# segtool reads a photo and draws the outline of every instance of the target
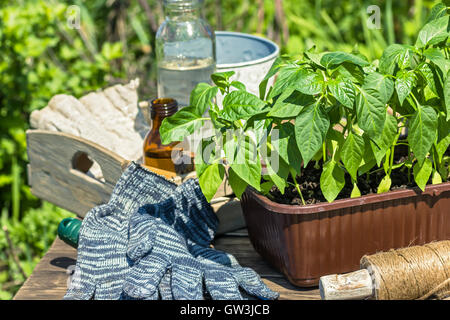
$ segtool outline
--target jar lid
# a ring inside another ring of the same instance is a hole
[[[203,0],[164,0],[163,3],[165,7],[171,8],[184,9],[195,8],[200,6]]]

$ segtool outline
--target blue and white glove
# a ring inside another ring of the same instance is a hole
[[[249,294],[262,299],[277,299],[279,294],[269,289],[262,281],[257,273],[251,269],[241,267],[235,258],[231,255],[221,251],[210,248],[210,243],[213,238],[218,226],[218,219],[201,191],[198,180],[191,179],[181,185],[162,203],[146,205],[139,210],[145,212],[149,215],[160,219],[175,229],[180,235],[186,239],[187,248],[200,264],[199,268],[205,281],[207,291],[213,299],[243,299],[240,288]]]
[[[274,300],[278,298],[279,294],[269,289],[263,282],[258,274],[250,268],[240,266],[235,257],[222,251],[211,248],[204,247],[190,243],[189,250],[197,259],[200,263],[204,278],[207,291],[214,300],[240,300],[244,299],[239,289],[241,289],[248,294],[263,300]]]
[[[143,207],[130,218],[129,235],[130,235],[127,252],[128,258],[133,262],[125,280],[123,299],[140,299],[155,300],[159,298],[170,300],[174,299],[179,300],[183,299],[196,300],[203,299],[203,287],[201,266],[188,250],[186,241],[176,230],[159,219],[149,215]]]
[[[115,187],[108,203],[94,208],[89,211],[83,221],[80,230],[79,237],[77,263],[71,283],[63,299],[119,299],[121,295],[125,276],[129,268],[129,262],[126,253],[128,245],[128,226],[130,217],[140,207],[145,204],[159,202],[173,192],[176,186],[164,178],[145,169],[132,162],[121,176]]]

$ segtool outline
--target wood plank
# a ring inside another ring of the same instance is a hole
[[[68,275],[66,271],[68,267],[76,264],[76,250],[63,242],[58,237],[54,242],[51,247],[35,268],[31,276],[26,281],[14,298],[16,300],[39,300],[43,299],[48,300],[61,300],[67,289],[67,283]]]
[[[107,149],[80,137],[64,133],[36,130],[27,130],[27,152],[30,163],[29,172],[31,191],[35,196],[53,203],[83,217],[88,210],[96,205],[107,202],[115,184],[123,172],[121,165],[125,160]],[[103,181],[73,168],[73,161],[77,154],[86,154],[100,166]]]
[[[14,297],[15,300],[61,300],[67,289],[67,285],[68,275],[66,271],[69,266],[75,265],[76,261],[76,249],[69,246],[57,238],[47,253],[35,268],[32,275],[29,277]],[[250,243],[248,237],[220,236],[215,241],[215,247],[220,250],[226,251],[234,255],[242,266],[246,267],[250,267],[260,274],[264,282],[272,289],[280,293],[280,300],[301,300],[320,299],[318,288],[298,288],[289,283],[284,277],[265,262],[254,250]]]

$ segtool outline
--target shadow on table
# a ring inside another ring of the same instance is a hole
[[[50,261],[50,264],[57,267],[61,268],[66,269],[70,266],[76,264],[76,260],[71,258],[65,257],[59,257]]]

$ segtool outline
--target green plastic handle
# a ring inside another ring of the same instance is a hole
[[[64,218],[59,224],[57,232],[60,239],[64,241],[66,243],[75,248],[77,248],[78,244],[79,230],[81,226],[82,221],[75,218]]]

